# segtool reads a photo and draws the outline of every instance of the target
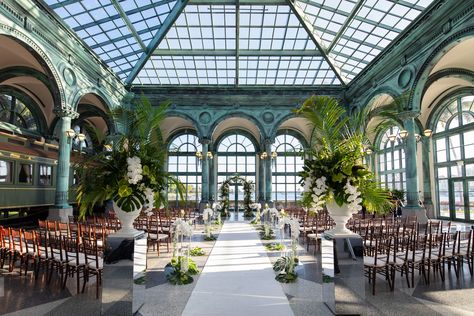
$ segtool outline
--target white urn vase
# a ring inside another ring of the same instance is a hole
[[[126,212],[121,209],[114,200],[113,207],[116,215],[120,221],[121,225],[121,229],[115,234],[115,236],[126,237],[134,237],[139,235],[143,233],[143,231],[136,230],[133,226],[134,220],[138,217],[140,213],[141,207],[140,207],[135,210],[131,212]]]
[[[348,207],[348,206],[345,202],[341,207],[334,201],[326,203],[326,206],[329,214],[336,224],[335,228],[325,232],[330,235],[353,235],[353,232],[346,228],[346,224],[348,220],[352,217],[352,214]]]

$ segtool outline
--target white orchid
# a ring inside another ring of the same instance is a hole
[[[154,193],[152,189],[150,188],[145,188],[144,193],[146,201],[146,202],[144,205],[145,209],[148,211],[149,211],[153,210],[154,206]]]
[[[207,208],[203,210],[203,215],[202,215],[204,222],[208,222],[211,218],[213,215],[213,210],[211,208]]]
[[[354,186],[350,183],[351,180],[350,177],[344,187],[344,192],[350,196],[347,198],[348,206],[349,210],[353,213],[357,212],[361,210],[362,210],[362,198],[360,198],[361,192],[358,191],[358,187]]]
[[[181,234],[182,235],[187,237],[191,237],[193,235],[193,231],[192,227],[189,223],[184,220],[180,218],[177,218],[174,224],[175,228],[175,235],[177,236]]]
[[[127,172],[128,182],[131,184],[136,184],[143,179],[142,171],[142,167],[140,158],[136,156],[132,157],[127,158]]]

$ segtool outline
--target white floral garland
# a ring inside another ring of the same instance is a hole
[[[300,226],[298,220],[293,218],[288,217],[284,217],[280,220],[279,225],[280,223],[280,229],[284,229],[285,225],[289,225],[291,229],[291,233],[292,239],[296,239],[299,237],[300,231]]]

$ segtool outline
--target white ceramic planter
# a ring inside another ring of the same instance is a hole
[[[121,223],[121,228],[116,234],[117,236],[130,237],[134,237],[139,235],[143,233],[143,231],[136,230],[133,226],[134,220],[138,217],[140,213],[141,207],[132,212],[126,212],[121,209],[114,200],[113,204],[114,210],[116,214]]]
[[[351,235],[355,233],[346,228],[346,224],[348,220],[353,216],[349,209],[347,204],[344,203],[341,207],[334,201],[330,201],[332,202],[326,203],[326,206],[330,216],[332,217],[336,225],[334,229],[328,231],[329,234],[334,235]]]

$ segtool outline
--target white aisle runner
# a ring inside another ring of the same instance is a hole
[[[256,231],[250,224],[239,222],[226,222],[223,227],[198,281],[184,310],[183,315],[189,315],[252,316],[256,315],[287,316],[294,315],[281,285],[277,282],[269,259]]]

